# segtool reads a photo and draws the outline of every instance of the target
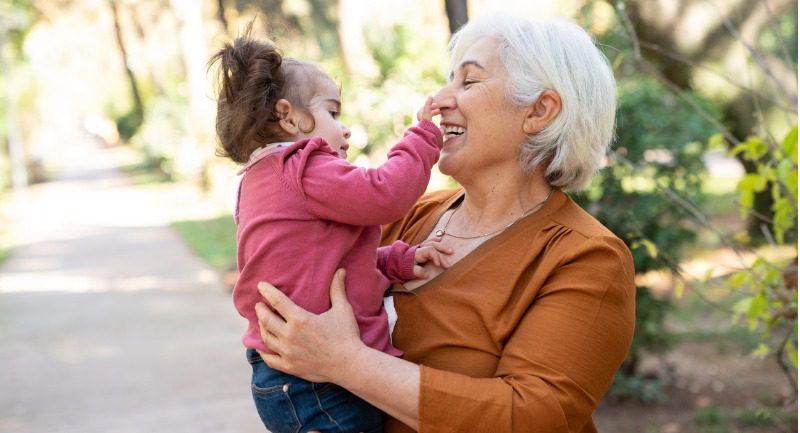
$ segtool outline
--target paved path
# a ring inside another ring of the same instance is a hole
[[[43,433],[264,432],[248,394],[249,371],[238,339],[245,323],[234,311],[229,298],[217,275],[195,257],[167,225],[170,213],[196,203],[190,193],[165,193],[153,188],[132,186],[115,169],[117,152],[98,149],[86,144],[64,156],[64,165],[54,181],[31,187],[26,197],[8,198],[0,205],[11,219],[14,248],[10,258],[0,268],[0,433]]]

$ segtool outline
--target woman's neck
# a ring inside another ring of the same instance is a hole
[[[465,196],[458,212],[461,226],[470,228],[470,232],[487,231],[512,221],[543,202],[547,198],[551,188],[540,169],[529,175],[523,174],[521,170],[515,167],[514,169],[499,171],[460,183],[465,190]]]

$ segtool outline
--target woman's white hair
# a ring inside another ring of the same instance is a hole
[[[476,42],[486,37],[495,37],[499,42],[498,56],[508,73],[506,95],[509,101],[521,105],[532,105],[545,90],[553,90],[560,96],[562,104],[561,111],[545,128],[529,136],[520,148],[519,161],[522,169],[529,173],[544,163],[544,173],[550,184],[566,191],[582,189],[600,167],[613,136],[616,107],[616,84],[608,60],[596,46],[592,37],[582,28],[569,20],[558,18],[537,21],[495,12],[470,21],[455,34],[450,43],[451,58],[450,73],[454,70],[466,51]]]

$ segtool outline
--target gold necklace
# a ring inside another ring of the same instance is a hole
[[[543,206],[548,201],[552,194],[554,189],[552,186],[544,199],[524,212],[515,220],[503,227],[494,231],[480,235],[474,236],[460,236],[447,232],[447,228],[453,216],[460,206],[451,212],[443,228],[435,231],[435,236],[438,237],[450,236],[459,239],[467,240],[485,237],[499,233],[505,230],[523,218],[529,215]]]

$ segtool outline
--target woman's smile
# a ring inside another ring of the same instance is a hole
[[[443,124],[441,127],[444,142],[444,146],[448,146],[453,144],[463,137],[466,132],[466,128],[460,126],[448,124]]]

